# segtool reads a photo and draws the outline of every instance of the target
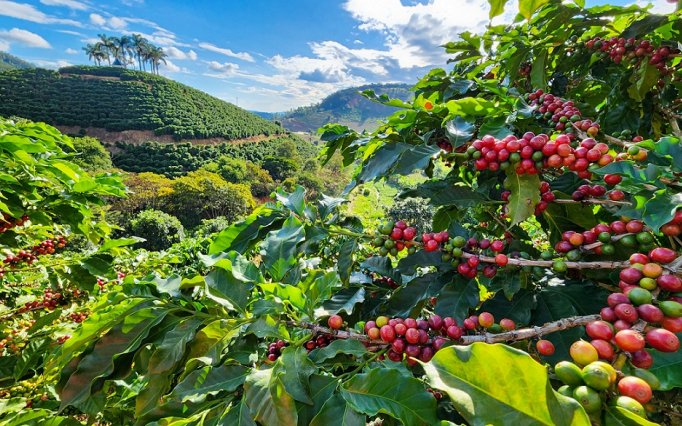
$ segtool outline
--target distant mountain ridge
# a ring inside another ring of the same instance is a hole
[[[317,104],[305,107],[301,107],[285,113],[276,115],[272,118],[281,122],[282,126],[291,131],[302,132],[315,132],[320,127],[331,122],[343,124],[357,130],[371,130],[377,127],[377,121],[397,110],[369,100],[362,96],[359,92],[366,90],[374,90],[378,95],[385,94],[391,98],[395,98],[411,102],[414,93],[410,89],[411,85],[403,84],[372,84],[340,90],[330,95]]]
[[[113,135],[117,137],[123,132],[140,132],[146,140],[194,140],[207,143],[217,143],[227,140],[268,137],[286,132],[283,128],[243,109],[193,88],[163,77],[139,71],[114,67],[84,66],[71,66],[55,71],[43,69],[15,69],[0,73],[0,116],[17,116],[66,128],[73,133],[83,132],[95,134],[104,140]],[[115,140],[127,140],[123,137]]]
[[[35,68],[35,65],[34,65],[15,56],[5,52],[0,52],[0,71],[8,70],[13,69],[26,69]]]

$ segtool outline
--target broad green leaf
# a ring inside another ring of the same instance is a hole
[[[338,379],[332,376],[318,374],[314,374],[310,377],[311,399],[314,401],[312,405],[300,403],[297,403],[298,423],[301,426],[305,426],[309,425],[312,419],[318,414],[322,407],[335,391],[340,383]]]
[[[349,283],[350,278],[354,264],[354,254],[358,247],[357,239],[349,239],[343,243],[339,249],[339,254],[337,264],[337,268],[340,279],[345,284]]]
[[[263,266],[271,275],[273,280],[280,281],[286,274],[297,262],[296,256],[298,244],[305,240],[305,230],[301,221],[296,217],[292,215],[287,219],[279,230],[270,232],[268,236],[263,242],[261,252],[264,261]]]
[[[333,341],[326,347],[311,351],[309,355],[310,360],[317,364],[320,364],[329,359],[334,359],[338,354],[351,355],[361,357],[367,353],[367,348],[359,341],[352,339],[339,339]]]
[[[448,139],[454,148],[461,146],[468,142],[473,137],[476,127],[474,122],[466,120],[458,116],[446,123],[445,128],[445,132]]]
[[[435,312],[442,316],[450,316],[458,320],[460,324],[468,316],[469,310],[478,305],[480,293],[479,288],[475,280],[466,280],[458,276],[453,281],[445,285],[437,296],[438,298],[435,308]]]
[[[314,313],[315,308],[319,306],[322,302],[330,297],[333,290],[338,287],[341,287],[341,283],[336,272],[330,271],[323,275],[319,274],[317,275],[307,288],[302,288],[304,282],[299,285],[305,293],[306,299],[306,304],[309,312]]]
[[[659,79],[660,74],[658,70],[654,65],[648,64],[648,62],[644,62],[631,77],[630,80],[631,85],[627,88],[629,96],[637,102],[641,102],[649,91],[654,87]]]
[[[96,381],[106,378],[114,371],[114,361],[122,356],[136,350],[150,332],[151,328],[163,320],[168,312],[165,308],[145,308],[119,319],[120,323],[116,325],[96,342],[93,350],[81,359],[75,372],[71,374],[60,393],[61,405],[62,409],[70,405],[80,408],[91,396],[91,390]]]
[[[380,413],[384,413],[399,420],[406,425],[432,425],[438,422],[436,415],[436,402],[434,397],[426,391],[422,382],[416,379],[404,376],[395,369],[375,368],[366,373],[355,375],[341,387],[341,395],[355,411],[374,416]]]
[[[253,370],[246,379],[244,386],[245,401],[250,410],[252,418],[264,425],[273,426],[289,426],[297,424],[297,413],[294,400],[290,394],[286,391],[282,382],[277,376],[273,375],[273,369],[267,369],[265,370]]]
[[[430,180],[418,186],[414,189],[404,191],[400,194],[400,198],[420,197],[429,199],[429,204],[436,206],[452,205],[462,209],[476,206],[485,202],[486,198],[481,194],[472,190],[470,187],[460,186],[455,186],[450,180]],[[539,193],[539,183],[538,185],[538,195]]]
[[[656,426],[659,424],[654,423],[635,414],[623,408],[615,406],[607,406],[604,413],[605,426]]]
[[[488,0],[489,5],[490,3],[489,19],[491,20],[495,17],[501,15],[504,11],[505,6],[508,0]]]
[[[140,242],[145,241],[143,238],[133,236],[133,237],[119,239],[107,240],[99,247],[98,252],[106,252],[116,248],[130,246]]]
[[[520,175],[511,169],[505,180],[505,188],[511,191],[507,206],[509,210],[508,216],[511,220],[512,226],[522,222],[533,215],[536,207],[540,200],[540,180],[538,174],[526,174]]]
[[[404,175],[408,175],[416,170],[419,171],[427,170],[431,166],[432,162],[440,153],[440,148],[435,145],[418,145],[403,152],[393,169],[393,174]]]
[[[187,375],[184,380],[177,385],[173,390],[171,394],[171,398],[176,398],[183,402],[199,403],[205,400],[207,396],[214,396],[221,392],[233,392],[244,383],[246,377],[249,373],[249,369],[240,365],[223,365],[218,367],[206,366]]]
[[[403,143],[385,143],[376,150],[373,156],[366,160],[362,166],[362,168],[356,179],[358,184],[370,181],[383,176],[394,166],[402,154],[410,148],[410,145]]]
[[[253,287],[253,283],[244,282],[236,278],[230,271],[220,268],[216,268],[205,277],[206,288],[207,296],[228,309],[233,310],[237,310],[243,312],[248,302]]]
[[[664,15],[643,15],[645,17],[633,23],[620,35],[625,38],[637,38],[649,35],[652,31],[668,22],[668,17]]]
[[[655,231],[659,231],[660,227],[672,220],[676,210],[682,205],[682,194],[671,194],[666,190],[660,190],[655,192],[651,198],[647,200],[644,208],[644,212],[642,215],[642,220]]]
[[[234,250],[240,253],[244,253],[251,247],[255,240],[262,238],[271,228],[276,226],[286,219],[287,215],[282,210],[276,210],[265,206],[257,209],[249,216],[242,221],[236,223],[225,229],[218,234],[213,241],[209,249],[209,254],[215,254],[227,251]]]
[[[531,71],[530,75],[531,83],[535,88],[544,88],[547,86],[546,75],[546,66],[545,64],[547,60],[548,54],[547,50],[544,49],[537,54],[535,59],[533,62]]]
[[[169,390],[175,370],[185,354],[187,343],[193,339],[197,329],[201,322],[199,318],[190,317],[184,320],[177,322],[173,329],[167,333],[160,344],[152,354],[147,365],[149,381],[145,387],[137,394],[135,412],[136,417],[142,417],[154,409],[160,402],[160,398]]]
[[[353,410],[351,407],[340,395],[335,394],[326,401],[317,415],[310,421],[310,426],[363,426],[367,423],[365,421],[366,416],[360,414]]]
[[[37,369],[41,366],[38,362],[43,356],[48,354],[48,350],[50,345],[50,340],[46,338],[36,338],[34,337],[29,340],[27,345],[21,350],[14,368],[14,378],[19,381],[28,371]]]
[[[312,374],[316,373],[317,368],[308,357],[307,350],[302,347],[290,347],[283,350],[281,355],[273,368],[273,376],[275,375],[280,379],[286,390],[295,400],[308,404],[313,404],[309,379]]]
[[[519,12],[525,19],[530,20],[533,14],[541,7],[548,3],[551,0],[519,0],[518,4],[519,8]]]
[[[397,317],[406,317],[418,315],[423,301],[432,295],[437,293],[449,278],[435,273],[430,273],[415,278],[396,289],[385,304],[381,306],[381,313],[384,314]]]
[[[241,402],[234,406],[230,408],[227,414],[221,419],[222,421],[221,426],[257,426],[254,420],[252,419],[250,411],[245,401],[245,397],[242,397]]]
[[[300,216],[304,216],[305,206],[305,188],[299,185],[295,189],[292,193],[276,192],[276,199],[286,207],[295,213]]]
[[[482,98],[466,97],[464,98],[449,101],[445,104],[449,111],[449,116],[453,118],[460,116],[465,117],[469,116],[474,117],[485,116],[495,112],[496,105],[491,101]]]
[[[339,291],[334,294],[331,299],[326,302],[320,307],[315,310],[315,316],[319,318],[320,317],[330,316],[338,313],[342,311],[346,312],[347,314],[351,314],[356,304],[365,301],[365,289],[361,287],[357,288],[349,287],[351,288],[346,288]]]
[[[431,387],[441,390],[447,393],[458,412],[472,425],[505,424],[572,425],[590,425],[590,420],[580,405],[574,400],[556,393],[552,388],[548,377],[546,367],[533,360],[527,353],[502,344],[475,343],[469,346],[450,346],[440,350],[429,363],[422,364]]]

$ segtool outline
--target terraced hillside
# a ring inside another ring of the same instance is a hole
[[[128,130],[146,130],[158,135],[170,135],[176,140],[223,138],[229,140],[284,133],[281,127],[229,103],[192,88],[163,77],[142,72],[111,67],[91,67],[79,66],[62,68],[58,71],[39,69],[11,70],[0,73],[0,116],[18,116],[59,126],[78,126],[82,128],[98,128],[113,132]]]

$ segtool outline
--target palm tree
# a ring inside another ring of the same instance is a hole
[[[116,39],[120,55],[120,60],[124,67],[127,67],[128,62],[127,55],[132,56],[132,46],[133,46],[131,37],[127,35],[122,35],[121,37]]]
[[[89,61],[90,60],[94,60],[95,64],[99,66],[99,57],[97,56],[97,52],[98,48],[96,44],[92,44],[88,43],[85,47],[82,48],[88,56]]]
[[[147,58],[150,62],[152,67],[152,72],[156,71],[156,74],[159,74],[159,66],[162,61],[165,65],[167,62],[165,59],[167,56],[163,49],[157,46],[150,46],[149,50],[147,54]]]
[[[140,34],[133,34],[131,40],[131,44],[134,50],[135,54],[137,58],[138,64],[140,71],[144,70],[143,69],[142,54],[145,49],[146,49],[148,45],[148,41]]]
[[[107,36],[104,34],[97,34],[100,39],[101,46],[101,50],[106,54],[106,58],[109,66],[111,64],[111,54],[116,58],[116,47],[115,38]]]

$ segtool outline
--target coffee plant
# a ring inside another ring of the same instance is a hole
[[[587,7],[576,2],[519,1],[519,17],[510,25],[490,25],[482,35],[467,34],[444,47],[452,56],[452,70],[433,69],[416,84],[413,103],[364,92],[367,98],[398,109],[374,132],[360,134],[338,124],[321,128],[324,159],[337,153],[356,171],[346,193],[365,182],[421,171],[430,179],[401,193],[402,198],[419,197],[436,209],[430,229],[421,229],[403,218],[387,220],[374,229],[365,229],[360,219],[341,213],[345,198],[308,199],[302,186],[289,193],[282,190],[244,219],[210,237],[206,252],[195,254],[202,266],[183,267],[171,253],[154,257],[127,248],[138,240],[98,240],[93,217],[58,214],[63,205],[78,210],[102,196],[123,195],[114,176],[85,177],[49,150],[13,151],[17,140],[36,138],[36,130],[12,138],[0,133],[0,153],[10,152],[7,164],[37,162],[63,180],[48,179],[45,185],[8,173],[0,201],[12,200],[0,242],[14,248],[39,246],[49,225],[62,232],[47,235],[52,241],[65,234],[65,251],[19,264],[5,278],[2,340],[0,409],[2,424],[85,424],[218,425],[447,424],[645,425],[678,423],[682,417],[679,339],[682,335],[681,176],[682,171],[680,13],[656,16],[635,5]],[[69,232],[90,235],[91,243],[85,251],[69,252]],[[506,1],[491,1],[490,18],[503,13]],[[449,167],[446,176],[433,177],[438,161]],[[49,127],[37,124],[54,140],[62,140]]]

